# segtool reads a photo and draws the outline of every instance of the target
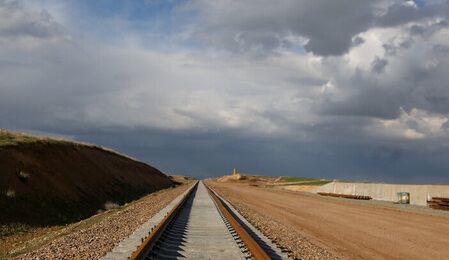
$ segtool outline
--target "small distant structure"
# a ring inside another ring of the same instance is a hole
[[[235,169],[234,167],[233,174],[234,175],[238,174],[237,173],[236,167]]]

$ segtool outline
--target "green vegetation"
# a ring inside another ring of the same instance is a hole
[[[10,132],[6,130],[0,130],[0,147],[5,146],[15,146],[20,144],[35,143],[40,142],[50,144],[75,144],[75,142],[68,141],[66,140],[54,139],[46,137],[37,137],[21,133],[18,133]]]
[[[333,182],[329,180],[312,178],[300,177],[284,176],[279,179],[276,183],[276,185],[282,185],[280,186],[287,185],[307,186],[320,186]]]
[[[320,179],[312,178],[297,177],[287,176],[283,176],[285,177],[281,177],[281,179],[277,182],[306,182],[317,181]]]
[[[294,185],[303,186],[309,185],[312,186],[322,186],[326,184],[333,182],[331,181],[318,181],[320,180],[316,181],[306,182],[296,184]]]
[[[108,217],[126,208],[135,203],[134,202],[127,205],[121,206],[98,214],[84,220],[67,225],[59,225],[44,227],[33,227],[26,224],[16,223],[0,226],[0,230],[5,230],[1,232],[0,251],[0,260],[7,259],[32,251],[50,242],[59,237],[71,234],[77,231],[88,228],[102,221]]]
[[[14,133],[9,132],[4,130],[0,130],[0,146],[5,146],[16,145],[20,143],[30,143],[38,141],[39,139],[27,135]]]
[[[12,235],[14,235],[26,233],[33,229],[34,228],[30,225],[23,223],[11,223],[7,225],[0,225],[0,236],[1,238],[6,237]]]
[[[6,130],[0,129],[0,148],[4,146],[16,146],[20,144],[26,144],[41,143],[50,145],[54,144],[55,145],[64,145],[76,147],[80,146],[84,146],[93,147],[106,152],[116,154],[127,158],[132,160],[137,161],[137,160],[124,154],[122,154],[111,149],[106,148],[93,144],[62,139],[53,138],[47,137],[43,137],[33,136],[22,133],[10,132]]]

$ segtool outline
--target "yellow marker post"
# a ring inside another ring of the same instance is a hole
[[[233,175],[236,175],[237,173],[236,167],[235,169],[234,167]]]

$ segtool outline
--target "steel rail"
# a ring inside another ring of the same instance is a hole
[[[198,184],[198,181],[190,190],[176,205],[164,218],[149,234],[139,247],[136,250],[128,259],[131,260],[140,260],[145,258],[147,253],[151,250],[155,243],[159,238],[171,221],[177,212],[181,207],[187,199]]]
[[[205,185],[210,195],[216,203],[219,209],[237,233],[247,247],[250,252],[255,259],[260,260],[271,259],[267,254],[254,239],[240,224],[232,215],[224,205],[220,198],[213,192],[211,188]]]

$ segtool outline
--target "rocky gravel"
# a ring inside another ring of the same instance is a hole
[[[247,220],[255,227],[276,244],[278,247],[286,249],[290,257],[294,259],[315,259],[319,260],[334,259],[339,259],[329,252],[308,240],[307,238],[284,224],[276,220],[261,212],[255,210],[248,205],[239,201],[230,195],[227,190],[221,188],[213,185],[213,182],[206,183],[211,186],[219,194],[224,198]]]
[[[182,194],[191,184],[183,185],[173,189],[168,189],[154,193],[143,198],[136,203],[131,205],[120,211],[85,229],[58,238],[36,250],[16,257],[13,259],[98,259],[114,248],[124,239],[129,236],[132,232],[162,209],[178,196]]]
[[[85,229],[57,238],[36,250],[16,257],[13,259],[98,259],[118,245],[120,241],[129,236],[132,232],[162,209],[192,185],[184,185],[177,188],[164,190],[147,196],[122,210],[111,215],[99,222]],[[212,182],[208,182],[220,195],[231,203],[247,220],[281,248],[287,251],[290,257],[297,259],[339,259],[336,255],[311,241],[304,235],[270,216],[269,212],[262,210],[256,210],[251,204],[244,200],[239,200],[230,190],[219,187]],[[394,204],[395,210],[432,215],[443,215],[447,216],[447,212],[435,212],[419,207],[413,207]],[[349,204],[374,204],[373,206],[394,207],[388,204],[379,202],[362,202],[354,201]],[[315,198],[316,195],[309,195]],[[62,229],[61,233],[66,232]]]
[[[329,252],[309,241],[303,236],[282,223],[256,211],[247,206],[232,199],[228,198],[230,202],[239,212],[246,219],[254,226],[263,233],[279,247],[286,249],[290,258],[297,259],[338,259]]]

